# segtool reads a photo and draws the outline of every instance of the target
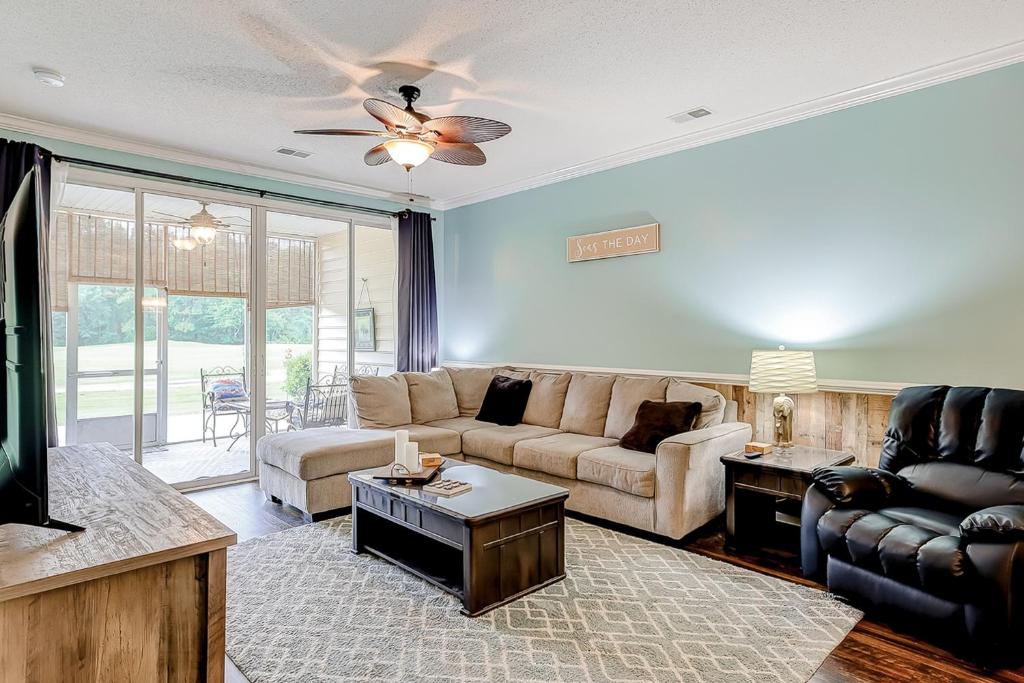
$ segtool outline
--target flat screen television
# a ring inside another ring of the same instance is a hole
[[[46,412],[46,383],[43,365],[44,339],[42,320],[40,252],[41,220],[36,171],[31,171],[23,180],[0,225],[0,355],[4,366],[0,376],[0,480],[0,524],[19,523],[70,531],[82,531],[80,527],[50,518],[48,511]]]

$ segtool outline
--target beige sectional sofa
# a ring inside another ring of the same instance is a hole
[[[421,449],[569,488],[567,509],[678,539],[716,517],[724,508],[724,469],[719,456],[740,451],[751,436],[751,425],[735,422],[736,406],[717,392],[668,377],[569,372],[512,368],[446,367],[430,373],[399,373],[386,377],[358,377],[352,379],[354,429],[329,428],[270,435],[258,442],[261,486],[270,498],[297,506],[311,516],[352,504],[346,472],[391,462],[394,429],[409,429],[411,440],[420,442]],[[643,400],[700,401],[703,407],[694,430],[665,439],[652,454],[623,449],[618,441],[633,424],[637,408]],[[533,386],[521,425],[501,426],[474,420],[491,379],[495,374],[532,379]]]

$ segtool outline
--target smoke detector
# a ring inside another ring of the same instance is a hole
[[[666,118],[676,123],[684,123],[711,115],[712,113],[709,109],[702,107],[698,107],[687,111],[675,114]]]
[[[276,153],[297,158],[304,159],[312,156],[313,153],[286,147],[281,147],[275,150]]]
[[[64,86],[65,82],[65,77],[60,73],[52,70],[40,68],[34,68],[33,73],[37,80],[49,87],[59,88]]]

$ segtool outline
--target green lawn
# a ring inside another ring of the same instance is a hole
[[[201,411],[200,369],[228,365],[238,368],[243,365],[244,347],[240,345],[221,345],[171,341],[168,346],[168,406],[170,415],[196,414]],[[131,376],[79,380],[78,414],[80,418],[128,415],[132,413],[133,380]],[[79,347],[79,371],[132,369],[134,356],[133,344],[112,344]],[[310,345],[292,344],[267,344],[267,394],[270,399],[284,399],[285,361],[289,353],[296,355],[312,350]],[[55,347],[54,356],[57,391],[57,415],[61,425],[65,421],[66,347]],[[146,413],[156,411],[156,377],[147,377],[144,399]],[[155,367],[156,342],[146,342],[146,367]]]

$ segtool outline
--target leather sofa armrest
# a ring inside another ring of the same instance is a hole
[[[835,503],[825,494],[820,486],[812,484],[805,494],[802,505],[800,535],[801,568],[804,576],[824,582],[826,571],[826,554],[820,543],[817,532],[817,526],[820,519],[826,513],[836,507]]]
[[[987,508],[974,512],[962,521],[960,525],[961,537],[970,542],[1012,542],[1024,540],[1024,505],[1001,505]]]
[[[906,485],[903,479],[887,471],[878,469],[852,466],[817,467],[812,473],[812,481],[826,497],[839,507],[855,507],[873,509],[881,506],[888,502]]]

